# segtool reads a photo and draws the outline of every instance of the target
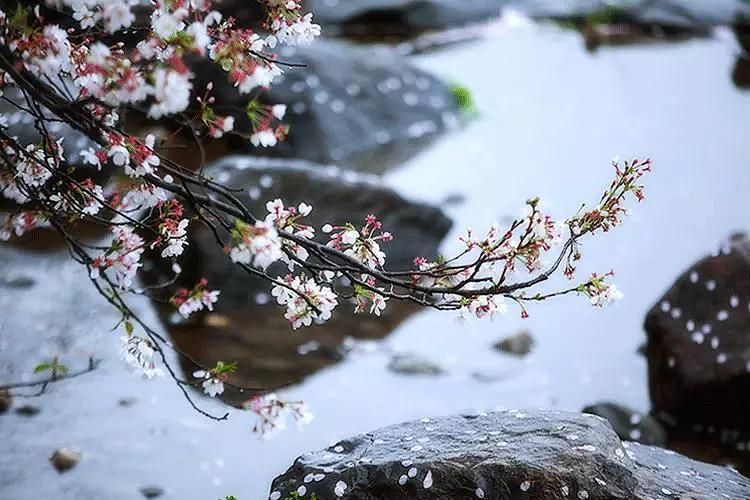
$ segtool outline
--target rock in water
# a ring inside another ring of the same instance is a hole
[[[398,374],[411,376],[416,375],[437,376],[444,373],[443,369],[439,366],[430,361],[417,356],[408,354],[409,355],[394,355],[388,365],[388,369],[393,372]]]
[[[730,448],[745,452],[750,449],[750,321],[750,241],[745,235],[736,235],[715,255],[701,260],[683,274],[649,312],[645,322],[650,393],[654,414],[670,425],[675,433],[696,433]]]
[[[139,488],[139,490],[144,497],[148,499],[156,498],[164,494],[164,489],[158,486],[147,486]]]
[[[302,64],[306,67],[286,68],[283,76],[259,97],[263,102],[287,105],[287,114],[283,121],[291,127],[288,138],[273,148],[255,148],[246,140],[232,146],[235,151],[239,148],[256,154],[297,158],[324,164],[341,164],[380,173],[418,151],[431,139],[457,122],[458,108],[450,88],[430,74],[418,69],[390,51],[370,48],[366,50],[330,41],[316,41],[312,46],[303,48],[284,47],[279,54],[282,60]],[[201,61],[192,64],[197,92],[201,92],[208,82],[213,82],[217,106],[235,117],[235,130],[247,133],[251,130],[245,111],[249,96],[239,94],[219,67],[211,62]]]
[[[607,423],[599,417],[562,412],[513,410],[472,416],[455,416],[409,422],[384,428],[342,441],[328,449],[301,455],[287,472],[275,479],[271,487],[271,498],[286,498],[295,492],[323,499],[343,498],[352,500],[445,499],[457,500],[482,498],[493,499],[616,499],[641,500],[661,498],[705,499],[746,498],[750,487],[750,480],[729,469],[698,462],[664,449],[633,443],[622,443]]]
[[[81,459],[81,454],[79,451],[69,448],[57,448],[50,458],[50,461],[58,472],[64,472],[73,468]]]
[[[597,415],[609,421],[615,431],[622,440],[638,442],[644,444],[664,447],[667,443],[666,433],[660,422],[650,415],[640,413],[614,403],[598,403],[593,405],[585,407],[582,411],[589,414]]]
[[[494,348],[499,351],[519,356],[524,356],[530,353],[534,344],[533,338],[529,332],[525,330],[523,330],[511,336],[505,338],[495,344]]]

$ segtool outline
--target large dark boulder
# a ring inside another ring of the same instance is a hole
[[[320,500],[337,498],[370,500],[427,499],[592,499],[746,499],[750,488],[750,480],[731,470],[695,461],[664,449],[633,443],[622,443],[605,420],[595,416],[551,411],[511,411],[477,415],[445,417],[409,422],[384,428],[342,441],[327,449],[305,454],[298,458],[288,471],[274,480],[269,499],[292,498],[294,494],[307,498],[315,494]]]
[[[648,339],[646,352],[648,361],[650,392],[654,414],[668,424],[671,433],[678,435],[695,435],[743,453],[748,453],[750,438],[750,317],[750,240],[744,235],[734,237],[714,255],[701,260],[681,275],[673,285],[648,313],[645,324]]]
[[[222,290],[215,313],[187,322],[176,321],[171,307],[164,310],[171,336],[180,348],[205,365],[212,365],[218,360],[239,362],[234,382],[239,385],[271,389],[298,382],[311,373],[339,361],[352,344],[345,339],[381,339],[418,308],[411,304],[392,300],[380,318],[367,314],[353,315],[353,305],[342,298],[330,321],[293,333],[289,322],[283,317],[284,309],[277,305],[269,293],[271,286],[267,281],[248,274],[229,259],[217,244],[211,231],[195,222],[189,232],[190,244],[180,261],[184,273],[168,292],[180,286],[191,287],[201,277],[208,278],[209,288]],[[376,177],[363,175],[299,161],[245,157],[229,157],[206,169],[206,175],[231,188],[238,188],[238,197],[256,217],[264,218],[266,201],[281,198],[288,205],[304,201],[315,207],[307,222],[318,229],[325,223],[341,224],[348,221],[360,223],[367,214],[375,214],[382,220],[384,229],[394,233],[394,240],[385,247],[388,258],[385,266],[390,269],[410,269],[415,256],[435,257],[440,243],[450,228],[451,222],[439,209],[409,201],[382,185]],[[152,256],[144,276],[151,282],[166,282],[170,273],[162,258]],[[240,403],[250,396],[246,393],[238,393],[228,389],[224,396],[229,402]],[[286,265],[276,264],[268,269],[271,277],[288,273]],[[192,368],[188,363],[184,371],[191,372]]]
[[[336,163],[380,173],[418,151],[432,139],[457,122],[458,108],[450,88],[435,77],[413,66],[392,52],[358,48],[319,39],[311,47],[301,48],[283,47],[280,52],[280,60],[306,65],[302,67],[286,67],[282,76],[267,91],[260,94],[259,99],[267,104],[287,104],[287,115],[283,121],[291,127],[287,139],[273,148],[255,148],[246,140],[235,137],[231,147],[235,150],[245,150],[254,154],[298,158],[325,164]],[[249,95],[240,95],[216,64],[199,60],[192,65],[196,77],[196,88],[200,93],[208,82],[213,82],[217,108],[235,117],[235,129],[247,133],[250,129],[245,113]]]

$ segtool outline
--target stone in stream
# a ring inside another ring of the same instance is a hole
[[[164,489],[158,486],[144,486],[139,489],[140,492],[145,498],[150,499],[159,497],[164,494]]]
[[[750,448],[750,328],[750,241],[745,235],[735,235],[712,256],[700,260],[683,273],[648,313],[645,322],[650,393],[654,415],[667,424],[670,435],[681,439],[687,436],[697,437],[736,451],[747,457]]]
[[[362,49],[335,42],[320,40],[308,48],[283,47],[279,53],[282,60],[306,65],[305,67],[285,68],[284,73],[259,99],[267,103],[288,105],[284,121],[290,128],[288,138],[273,148],[254,148],[248,140],[230,135],[228,140],[233,151],[244,150],[254,154],[303,159],[323,164],[335,163],[379,173],[411,156],[439,134],[457,123],[458,109],[450,87],[433,76],[413,66],[389,50]],[[238,93],[219,67],[205,60],[192,63],[196,91],[200,93],[208,82],[213,82],[217,106],[235,117],[235,130],[247,133],[250,129],[245,110],[249,97]]]
[[[37,415],[41,410],[39,407],[27,404],[19,407],[15,409],[15,413],[19,415],[27,417],[31,417]]]
[[[389,370],[397,374],[411,376],[419,375],[426,376],[436,376],[441,375],[445,372],[441,367],[428,360],[411,354],[405,355],[394,355],[387,366]]]
[[[166,291],[169,297],[178,286],[191,286],[202,277],[208,278],[209,287],[221,289],[221,296],[214,313],[198,317],[192,322],[170,321],[168,327],[173,339],[181,349],[208,366],[213,366],[217,360],[239,361],[234,381],[237,385],[275,388],[298,382],[311,373],[342,360],[344,338],[381,339],[417,310],[417,306],[401,301],[390,301],[381,318],[367,314],[353,315],[351,303],[341,299],[330,321],[293,333],[281,307],[270,296],[271,285],[266,281],[250,275],[230,261],[209,230],[194,222],[189,231],[190,244],[179,262],[184,271],[177,283]],[[395,239],[386,245],[387,269],[409,269],[416,256],[435,257],[440,243],[451,227],[451,222],[438,208],[409,201],[382,185],[378,178],[295,160],[230,157],[206,169],[206,173],[221,183],[241,190],[236,194],[250,212],[262,218],[266,212],[266,201],[280,198],[290,205],[305,201],[315,207],[306,221],[319,230],[324,223],[341,224],[349,221],[359,225],[368,214],[376,214]],[[171,266],[157,255],[147,258],[143,274],[149,283],[171,278]],[[228,386],[223,398],[237,405],[249,398],[250,394],[236,393]],[[288,272],[286,265],[276,264],[268,269],[271,276],[284,275]],[[172,308],[164,309],[164,317],[179,319]],[[184,366],[185,372],[192,373],[192,366]]]
[[[65,472],[75,467],[81,458],[81,453],[75,449],[69,448],[58,448],[53,453],[49,460],[58,472]]]
[[[284,473],[272,482],[269,498],[284,499],[295,495],[323,499],[373,500],[468,499],[606,499],[639,500],[677,498],[686,499],[747,499],[750,481],[733,470],[692,460],[668,450],[636,443],[623,443],[605,420],[595,416],[564,412],[511,410],[486,414],[443,417],[413,421],[387,427],[341,441],[327,449],[304,454]]]
[[[494,348],[498,351],[519,356],[524,356],[529,354],[534,346],[534,341],[529,331],[522,330],[495,343]]]
[[[667,445],[667,438],[666,433],[661,423],[652,416],[638,412],[614,403],[599,403],[582,408],[583,413],[597,415],[607,420],[622,440],[639,442],[643,444],[659,446],[663,447]]]

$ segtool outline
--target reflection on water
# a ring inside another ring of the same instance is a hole
[[[417,306],[401,303],[392,303],[380,319],[364,315],[353,315],[349,304],[342,305],[332,319],[324,325],[316,325],[298,333],[290,333],[289,323],[283,316],[283,310],[273,303],[265,306],[249,306],[228,314],[213,314],[203,317],[199,324],[172,325],[168,327],[171,338],[179,349],[204,366],[214,366],[218,360],[238,362],[237,372],[227,381],[236,386],[274,390],[303,381],[307,377],[322,369],[340,361],[354,346],[356,340],[381,340],[417,310]],[[221,399],[235,406],[240,406],[255,392],[251,390],[241,391],[228,386]],[[182,359],[183,372],[190,373],[196,369],[192,363]]]

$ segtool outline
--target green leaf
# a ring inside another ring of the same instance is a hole
[[[46,363],[41,363],[34,367],[33,373],[40,373],[44,371],[49,370],[52,368],[52,364],[44,362]]]
[[[471,91],[463,85],[454,84],[450,86],[450,91],[453,96],[456,103],[460,110],[466,113],[472,114],[476,112],[476,109],[473,97]]]
[[[130,321],[126,321],[124,324],[126,332],[128,335],[132,335],[134,329],[133,325]]]

